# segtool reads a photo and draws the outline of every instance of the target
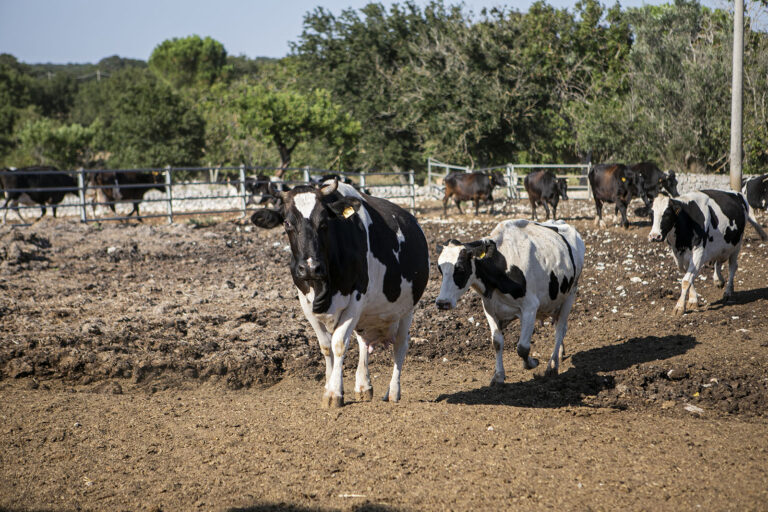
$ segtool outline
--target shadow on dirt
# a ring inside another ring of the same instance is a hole
[[[560,375],[550,378],[540,378],[536,377],[531,380],[472,390],[440,395],[436,399],[437,403],[443,401],[452,404],[481,405],[504,405],[522,407],[555,408],[578,405],[585,405],[584,398],[588,396],[595,396],[603,390],[613,389],[615,382],[615,377],[611,375],[601,375],[600,372],[613,372],[625,369],[637,364],[663,360],[685,353],[698,343],[694,337],[683,335],[672,335],[663,337],[652,336],[630,339],[621,344],[597,348],[572,354],[572,367]],[[542,367],[547,363],[547,359],[540,361]]]
[[[253,506],[241,508],[231,508],[226,512],[327,512],[334,511],[339,509],[331,509],[316,507],[306,507],[282,503],[275,504],[258,504]],[[395,512],[397,509],[382,505],[376,504],[365,503],[348,510],[355,512]]]
[[[726,300],[722,299],[712,302],[711,305],[710,310],[718,310],[729,305],[743,305],[758,301],[759,300],[768,300],[768,287],[758,289],[741,291],[735,291],[733,296]]]

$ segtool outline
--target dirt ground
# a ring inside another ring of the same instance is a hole
[[[442,218],[435,204],[417,213],[432,250],[432,276],[414,317],[399,403],[355,402],[352,388],[358,349],[350,351],[345,378],[347,406],[336,411],[319,408],[324,367],[313,331],[302,315],[288,271],[287,239],[281,229],[261,231],[235,219],[203,219],[171,225],[130,223],[93,225],[48,218],[26,228],[0,227],[0,510],[231,510],[262,511],[367,510],[618,510],[767,510],[768,496],[768,248],[748,226],[732,301],[723,305],[709,269],[696,286],[702,297],[698,309],[676,319],[671,313],[679,293],[679,274],[666,246],[647,243],[648,221],[633,216],[631,229],[593,227],[593,207],[585,201],[571,200],[560,211],[581,233],[588,249],[577,302],[571,314],[561,375],[546,380],[523,368],[513,348],[520,328],[515,322],[505,331],[507,384],[489,388],[494,365],[490,337],[479,298],[470,291],[453,311],[438,311],[433,304],[440,285],[434,245],[453,237],[467,242],[487,235],[500,219],[528,216],[528,205],[514,204],[503,214]],[[375,396],[380,397],[389,383],[392,361],[389,352],[373,352],[371,366]],[[554,329],[546,323],[534,333],[534,352],[545,361],[552,349]]]

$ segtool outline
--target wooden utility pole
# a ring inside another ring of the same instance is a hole
[[[742,108],[743,80],[744,16],[744,0],[734,0],[734,27],[732,73],[732,98],[731,121],[730,168],[730,184],[732,189],[737,191],[741,189],[742,165]]]

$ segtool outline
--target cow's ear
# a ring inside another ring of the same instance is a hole
[[[440,243],[436,244],[436,250],[437,254],[441,254],[444,248],[444,245]]]
[[[677,201],[671,200],[670,202],[670,206],[671,206],[675,215],[679,215],[682,209],[682,205],[681,203]]]
[[[480,259],[487,258],[492,256],[496,249],[496,244],[491,240],[484,239],[467,245],[471,253],[475,258]]]
[[[257,210],[251,217],[252,224],[265,229],[271,229],[281,224],[284,220],[284,216],[281,210],[262,208],[264,209]]]
[[[357,213],[361,205],[361,201],[359,199],[352,197],[343,197],[343,198],[328,205],[328,208],[338,217],[347,219],[356,213]]]

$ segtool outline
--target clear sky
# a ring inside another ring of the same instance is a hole
[[[320,5],[336,14],[347,8],[359,8],[371,2],[364,0],[0,0],[0,53],[9,53],[25,63],[95,63],[110,55],[147,60],[155,47],[166,39],[194,35],[209,36],[222,43],[230,55],[284,57],[289,51],[289,41],[296,41],[301,32],[304,14]],[[522,11],[526,11],[532,0],[465,0],[466,7],[478,14],[484,7],[503,5]],[[667,3],[663,0],[625,0],[620,3],[623,7]],[[572,10],[577,0],[546,0],[549,5]],[[702,4],[721,7],[729,5],[723,0],[704,0]],[[388,0],[379,0],[381,4],[404,3]],[[416,0],[417,5],[424,6],[428,1]],[[603,0],[604,4],[612,5],[614,0]],[[447,0],[446,4],[459,3]]]

